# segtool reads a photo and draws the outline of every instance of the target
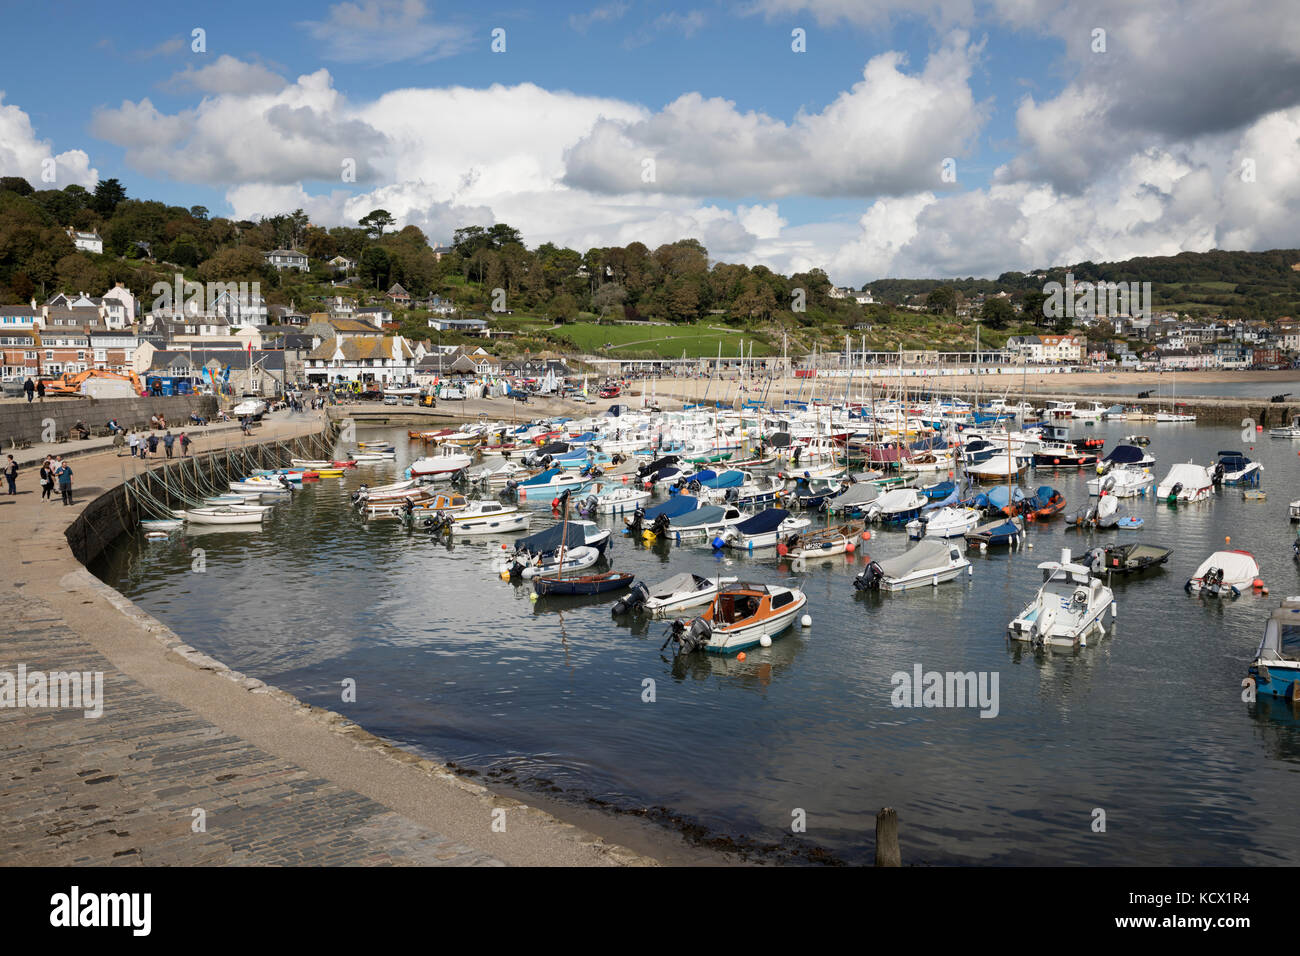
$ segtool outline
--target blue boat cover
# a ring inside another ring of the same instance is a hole
[[[944,481],[936,484],[922,488],[921,491],[928,499],[933,500],[943,499],[949,497],[957,488],[955,481]]]
[[[680,476],[688,482],[692,481],[699,481],[703,484],[717,475],[717,471],[705,468],[691,474]]]
[[[645,510],[644,518],[648,523],[661,515],[665,515],[670,519],[683,515],[698,508],[700,503],[696,498],[686,495],[678,495],[660,504]]]
[[[1013,501],[1021,501],[1025,499],[1025,494],[1019,486],[1011,486],[1010,490],[1005,486],[997,486],[987,491],[987,497],[990,504],[998,508],[1003,508]]]
[[[670,525],[693,526],[704,524],[716,524],[724,518],[726,511],[725,507],[714,505],[704,505],[696,509],[675,517],[681,517],[681,522],[670,522]]]
[[[1118,445],[1101,461],[1122,464],[1134,464],[1140,462],[1144,457],[1144,452],[1138,447],[1131,445]]]
[[[519,483],[522,486],[530,486],[549,483],[553,477],[560,474],[563,469],[557,468],[550,468],[540,473]]]
[[[744,473],[734,469],[717,473],[708,479],[699,479],[702,486],[715,489],[722,489],[742,486],[745,478]]]
[[[758,513],[734,526],[741,535],[754,535],[775,531],[790,514],[786,509],[772,508]]]

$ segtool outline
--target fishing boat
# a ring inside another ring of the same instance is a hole
[[[947,506],[913,520],[906,525],[906,529],[912,539],[963,537],[980,523],[981,513],[977,508],[955,505]]]
[[[1218,452],[1219,459],[1211,468],[1212,481],[1216,484],[1239,485],[1258,485],[1264,469],[1260,463],[1252,460],[1240,452],[1228,450]]]
[[[1079,467],[1097,463],[1097,456],[1090,452],[1082,450],[1071,444],[1052,442],[1043,442],[1032,455],[1035,468]]]
[[[707,577],[692,573],[681,573],[673,576],[653,586],[648,586],[640,582],[634,583],[630,593],[614,605],[611,613],[619,615],[631,612],[644,614],[653,618],[662,618],[690,608],[710,604],[721,589],[737,582],[737,577]]]
[[[768,509],[727,528],[714,541],[714,547],[726,546],[733,549],[750,550],[776,546],[779,541],[790,533],[810,526],[811,520],[807,518],[795,518],[785,509],[774,508]]]
[[[977,526],[964,536],[968,546],[975,546],[983,550],[993,546],[1008,545],[1014,547],[1023,539],[1024,531],[1023,519],[1018,516],[993,519]]]
[[[1293,701],[1300,700],[1300,597],[1288,596],[1271,614],[1266,624],[1263,637],[1242,686],[1254,690],[1256,696],[1288,697]]]
[[[899,488],[884,493],[867,506],[864,513],[866,520],[889,524],[904,524],[914,518],[918,517],[927,502],[926,497],[916,488]]]
[[[561,573],[557,574],[539,574],[532,577],[533,587],[538,596],[568,596],[601,594],[623,589],[630,586],[635,577],[632,573],[611,571],[600,574],[565,576]]]
[[[1198,501],[1208,499],[1213,493],[1213,479],[1209,469],[1191,462],[1173,464],[1169,473],[1158,485],[1156,491],[1157,498],[1162,501]]]
[[[217,508],[198,508],[186,509],[182,514],[185,520],[193,524],[206,525],[221,525],[260,524],[265,516],[265,512],[259,510],[253,511],[223,507]]]
[[[807,603],[807,596],[798,589],[782,585],[752,584],[735,584],[720,591],[703,614],[689,622],[679,619],[673,622],[666,645],[672,641],[675,653],[689,653],[699,650],[715,653],[735,653],[759,644],[786,631],[794,622]]]
[[[1140,543],[1128,544],[1093,548],[1087,552],[1081,562],[1087,564],[1094,574],[1114,574],[1126,576],[1141,573],[1155,569],[1165,564],[1173,550],[1163,546]]]
[[[961,547],[953,541],[923,540],[901,555],[880,562],[872,561],[854,578],[854,587],[858,590],[902,591],[923,586],[933,586],[956,579],[963,571],[973,575],[973,570]]]
[[[1113,592],[1101,579],[1093,576],[1089,567],[1072,561],[1069,548],[1062,550],[1060,560],[1040,563],[1038,567],[1043,574],[1043,583],[1034,598],[1008,626],[1011,638],[1040,646],[1058,646],[1071,647],[1086,646],[1089,636],[1095,632],[1100,635],[1105,631],[1105,613],[1110,610],[1112,622],[1117,612]]]
[[[777,548],[779,557],[796,561],[830,557],[854,550],[856,541],[863,530],[861,525],[846,524],[800,533],[794,533],[778,543]]]
[[[1203,561],[1194,574],[1185,584],[1185,591],[1216,597],[1231,596],[1235,598],[1248,589],[1259,579],[1260,571],[1258,563],[1250,551],[1236,549],[1216,551]]]

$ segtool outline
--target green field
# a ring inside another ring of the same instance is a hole
[[[639,357],[680,358],[684,352],[688,358],[717,355],[720,344],[723,357],[738,356],[742,338],[747,358],[752,353],[755,357],[775,354],[774,349],[764,340],[742,330],[734,332],[719,332],[702,325],[662,326],[598,325],[594,323],[571,323],[557,329],[555,333],[572,342],[581,350],[631,358]]]

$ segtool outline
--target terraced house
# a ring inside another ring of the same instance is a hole
[[[402,336],[356,336],[348,338],[337,337],[324,340],[307,355],[304,372],[308,381],[314,383],[360,382],[367,383],[393,383],[410,381],[415,373],[416,356],[409,343]]]

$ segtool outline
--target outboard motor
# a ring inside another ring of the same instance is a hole
[[[873,560],[854,578],[854,588],[861,591],[878,591],[884,576],[884,573],[878,562]]]
[[[577,509],[579,514],[584,517],[590,518],[595,515],[598,504],[598,500],[596,496],[592,495],[580,502]]]
[[[799,466],[802,446],[795,446],[791,457],[790,464],[792,468],[796,468]]]
[[[645,509],[638,506],[631,516],[626,520],[627,534],[634,538],[639,538],[642,533],[645,514]]]
[[[1178,496],[1183,488],[1183,484],[1179,482],[1173,485],[1169,494],[1166,499],[1168,504],[1172,505],[1176,505]]]
[[[367,483],[362,483],[359,487],[357,491],[353,494],[351,499],[354,503],[359,504],[368,499],[368,495],[369,487]]]
[[[291,491],[294,489],[292,484],[285,475],[278,475],[277,478],[282,487]]]
[[[702,488],[701,482],[697,479],[692,479],[686,487],[690,491],[694,494],[699,492]]]
[[[633,612],[639,612],[645,605],[650,596],[648,588],[643,582],[635,581],[627,594],[614,604],[611,610],[612,616],[618,616]]]
[[[663,536],[669,531],[671,520],[666,514],[660,514],[654,520],[649,530],[654,534],[658,536]]]
[[[712,635],[712,629],[710,623],[701,617],[695,619],[689,623],[681,619],[673,621],[669,629],[669,635],[661,648],[661,652],[671,641],[674,645],[674,654],[689,654],[706,646]]]
[[[1224,480],[1226,472],[1225,466],[1221,461],[1215,465],[1212,476],[1212,481],[1214,485],[1221,485]]]
[[[1216,596],[1221,593],[1224,574],[1223,570],[1216,567],[1211,567],[1202,578],[1202,589]]]
[[[739,488],[733,487],[727,489],[724,496],[724,500],[728,503],[733,504],[739,502]]]

